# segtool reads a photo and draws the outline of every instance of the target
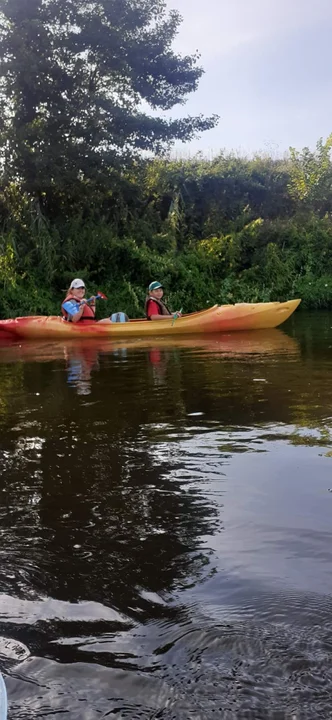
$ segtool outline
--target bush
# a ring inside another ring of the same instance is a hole
[[[97,306],[99,317],[121,309],[133,317],[142,316],[147,288],[152,279],[159,279],[164,283],[170,307],[190,312],[213,304],[283,300],[297,296],[303,297],[303,307],[324,308],[331,306],[332,252],[332,195],[330,191],[332,172],[328,157],[328,146],[319,144],[316,154],[293,154],[290,159],[276,161],[266,157],[244,158],[222,154],[210,162],[198,158],[188,161],[151,160],[136,164],[127,175],[118,176],[114,192],[91,186],[91,194],[83,181],[75,184],[75,195],[54,190],[52,197],[34,198],[12,183],[0,191],[0,220],[3,226],[0,241],[0,316],[5,317],[27,314],[59,314],[61,300],[73,277],[84,277],[89,292],[105,291],[110,300]],[[313,177],[305,195],[297,190],[303,183],[302,164],[313,169]]]

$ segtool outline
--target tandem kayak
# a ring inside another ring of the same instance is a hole
[[[100,322],[68,323],[62,318],[55,316],[30,316],[0,321],[0,338],[1,333],[27,339],[38,339],[42,338],[59,339],[84,338],[103,338],[158,337],[226,332],[274,328],[288,319],[299,305],[302,300],[296,299],[282,303],[277,302],[267,303],[245,303],[221,306],[216,305],[203,311],[189,314],[175,319],[167,317],[159,321],[133,320],[123,323]]]

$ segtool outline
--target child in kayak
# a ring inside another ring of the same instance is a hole
[[[66,297],[61,306],[61,310],[65,320],[75,323],[86,321],[95,321],[95,300],[94,298],[88,301],[84,298],[85,292],[85,284],[81,279],[77,278],[72,281],[72,282],[67,292]]]
[[[145,312],[147,320],[162,320],[166,317],[173,316],[173,318],[180,317],[182,312],[178,311],[174,314],[168,309],[166,305],[162,300],[164,292],[163,286],[157,280],[150,283],[148,290],[148,295],[145,302]]]

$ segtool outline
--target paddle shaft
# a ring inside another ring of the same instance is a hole
[[[98,294],[94,296],[92,296],[84,301],[82,301],[80,302],[80,306],[84,304],[89,304],[93,302],[95,300],[100,299],[107,300],[107,297],[103,294]]]
[[[173,317],[172,328],[173,326],[175,321],[182,313],[183,308],[181,308],[179,312],[178,310],[178,313],[174,313]]]

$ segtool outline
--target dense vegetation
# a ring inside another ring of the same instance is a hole
[[[332,137],[318,143],[315,152],[290,150],[288,158],[255,157],[250,159],[222,153],[211,162],[199,157],[184,161],[172,160],[166,153],[176,139],[186,141],[215,124],[217,118],[187,117],[168,121],[166,112],[195,90],[202,72],[196,56],[178,56],[171,49],[180,19],[176,12],[167,14],[161,0],[0,0],[0,67],[1,71],[0,172],[0,316],[58,312],[60,299],[73,276],[84,277],[90,291],[100,288],[110,296],[106,311],[122,309],[134,316],[141,315],[147,283],[160,278],[169,289],[169,304],[191,310],[216,302],[253,301],[302,296],[307,307],[329,307],[332,297],[332,167],[330,156]]]

